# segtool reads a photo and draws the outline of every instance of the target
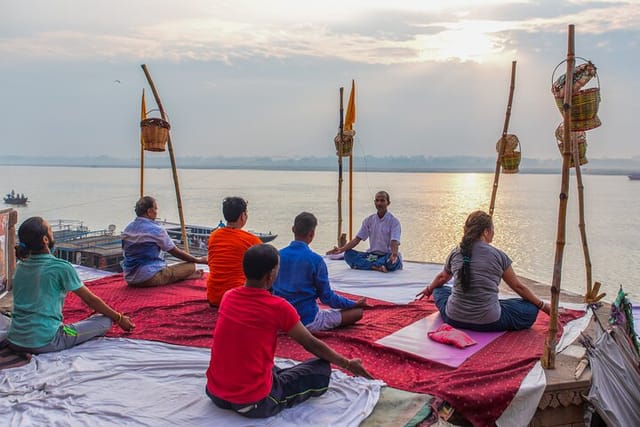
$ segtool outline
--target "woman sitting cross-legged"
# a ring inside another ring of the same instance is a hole
[[[97,336],[103,336],[111,327],[114,321],[125,331],[133,330],[134,325],[130,318],[114,310],[85,286],[71,264],[52,255],[51,251],[54,245],[53,233],[50,225],[42,217],[31,217],[23,222],[18,231],[19,243],[16,247],[16,256],[19,260],[14,275],[13,288],[14,306],[7,339],[9,345],[14,351],[38,354],[63,350],[79,344]],[[99,313],[79,322],[67,325],[63,324],[62,306],[68,290],[74,292],[88,306]]]
[[[454,327],[479,331],[496,331],[529,329],[535,321],[539,310],[549,314],[549,305],[540,299],[518,279],[511,265],[512,261],[504,252],[491,245],[494,234],[494,229],[491,216],[482,211],[475,211],[468,216],[464,228],[464,234],[460,243],[449,255],[442,270],[424,290],[417,294],[418,300],[433,295],[434,301],[444,321]],[[522,298],[499,299],[499,285],[502,278],[513,291]],[[442,286],[455,276],[455,281],[452,287]]]

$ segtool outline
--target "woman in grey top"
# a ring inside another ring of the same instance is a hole
[[[444,321],[454,327],[482,331],[495,331],[529,329],[535,321],[539,310],[549,314],[550,306],[532,293],[517,277],[511,265],[511,260],[505,253],[491,245],[494,234],[494,229],[491,216],[482,211],[475,211],[468,216],[464,228],[464,234],[460,243],[448,256],[443,269],[425,289],[416,295],[420,299],[433,295],[435,303]],[[498,299],[499,286],[501,279],[522,298]],[[455,276],[455,282],[452,287],[442,286]]]

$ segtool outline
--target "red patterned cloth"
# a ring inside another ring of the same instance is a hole
[[[541,313],[531,330],[506,333],[474,355],[456,369],[426,360],[413,355],[379,345],[375,341],[434,312],[436,308],[431,301],[416,301],[406,305],[399,305],[367,298],[373,308],[365,310],[363,319],[353,326],[315,334],[346,357],[362,359],[364,365],[376,378],[384,380],[390,387],[434,395],[449,402],[453,407],[475,425],[492,425],[510,403],[524,378],[541,356],[549,317]],[[157,288],[128,288],[120,274],[86,283],[91,290],[113,307],[131,316],[136,325],[134,332],[128,334],[114,326],[107,336],[153,340],[182,345],[209,347],[218,312],[209,306],[206,297],[206,277]],[[301,360],[312,356],[285,334],[278,338],[277,356]],[[88,316],[91,312],[73,293],[67,297],[64,309],[65,322],[72,322]],[[560,316],[561,325],[585,314],[579,311],[565,310]],[[354,299],[358,296],[341,294]]]

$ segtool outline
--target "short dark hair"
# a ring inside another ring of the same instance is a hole
[[[21,224],[18,230],[18,236],[19,242],[15,249],[16,257],[21,260],[28,258],[32,252],[40,252],[45,248],[45,244],[43,241],[43,237],[48,235],[48,229],[45,225],[45,220],[41,217],[34,216],[27,219]]]
[[[294,220],[293,231],[295,236],[306,236],[317,227],[318,222],[316,217],[312,213],[306,212],[302,212],[296,216]]]
[[[227,197],[223,200],[222,207],[224,217],[227,222],[233,222],[237,221],[241,214],[247,210],[247,201],[240,197]]]
[[[390,203],[390,197],[388,192],[383,190],[376,192],[376,196],[379,195],[384,195],[386,199],[387,203]]]
[[[277,266],[279,262],[279,257],[277,249],[273,246],[269,244],[259,244],[251,247],[245,252],[243,259],[243,270],[246,278],[252,280],[261,280]]]
[[[153,197],[149,196],[142,196],[136,203],[135,208],[135,212],[138,217],[143,216],[148,210],[149,209],[153,207],[154,202],[156,202],[156,201]]]

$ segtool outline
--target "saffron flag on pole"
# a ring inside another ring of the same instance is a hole
[[[146,119],[146,109],[145,94],[144,89],[143,87],[141,102],[141,121]],[[144,141],[141,132],[140,138],[140,142],[143,147],[144,147]]]
[[[356,119],[355,98],[355,83],[352,79],[352,86],[349,98],[345,117],[344,130],[352,130]]]

